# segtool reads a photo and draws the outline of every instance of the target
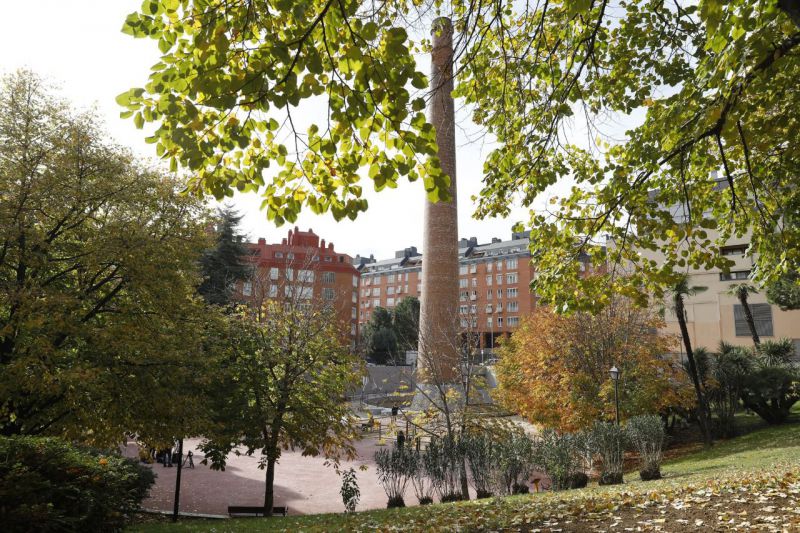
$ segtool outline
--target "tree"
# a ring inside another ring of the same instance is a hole
[[[707,289],[706,287],[694,286],[689,287],[688,276],[683,275],[673,288],[673,311],[678,321],[682,340],[686,352],[688,372],[693,384],[697,400],[699,425],[706,447],[711,446],[712,442],[710,427],[710,417],[708,405],[702,386],[700,373],[693,352],[686,322],[685,297],[694,295]]]
[[[767,298],[769,302],[778,305],[782,311],[800,309],[800,277],[796,272],[792,272],[778,279],[767,286]]]
[[[362,341],[369,359],[380,364],[397,363],[406,351],[416,350],[419,333],[419,322],[420,304],[417,297],[406,297],[399,301],[398,305],[392,310],[379,307],[374,310],[364,330]]]
[[[760,340],[748,301],[749,294],[757,294],[758,290],[750,284],[744,283],[740,284],[735,284],[729,287],[728,294],[737,298],[741,303],[747,324],[750,331],[755,346],[758,347],[760,343]]]
[[[434,16],[453,17],[457,35],[456,95],[464,100],[475,124],[495,138],[499,147],[488,155],[477,217],[508,214],[513,197],[530,206],[560,180],[573,180],[575,186],[553,201],[553,210],[531,212],[531,249],[537,260],[536,293],[559,310],[605,306],[614,294],[663,297],[685,267],[729,267],[729,261],[718,253],[717,245],[751,230],[755,281],[762,285],[800,267],[800,227],[791,223],[800,203],[795,177],[800,170],[796,80],[800,72],[799,0],[716,0],[671,2],[590,0],[555,2],[390,0],[376,4],[362,0],[304,0],[300,2],[226,2],[223,9],[208,9],[208,3],[195,0],[152,0],[126,19],[123,32],[156,40],[164,58],[153,67],[148,83],[117,98],[138,127],[154,121],[157,154],[196,173],[192,189],[224,196],[235,190],[261,190],[268,219],[293,221],[301,208],[353,217],[366,208],[358,171],[363,168],[377,190],[396,186],[399,177],[422,178],[430,195],[445,197],[449,179],[438,171],[433,134],[422,112],[425,102],[409,89],[426,87],[425,75],[416,71],[413,54],[430,51],[425,31]],[[597,264],[636,266],[634,275],[583,277],[578,264],[585,253]],[[324,119],[299,132],[294,109],[313,99],[328,104]],[[612,251],[595,246],[594,239],[607,234],[618,246]],[[643,249],[660,249],[666,260],[655,262],[639,253]],[[607,126],[611,118],[626,123],[626,133]],[[268,178],[264,171],[275,161],[281,169]],[[683,221],[672,217],[675,205],[683,205]]]
[[[394,310],[393,317],[393,325],[398,342],[398,348],[401,353],[416,350],[419,336],[419,325],[420,303],[419,298],[412,296],[401,299]]]
[[[398,347],[397,337],[394,328],[391,311],[385,308],[377,307],[373,311],[369,321],[366,326],[364,336],[367,352],[367,357],[378,364],[388,364],[397,363]]]
[[[343,344],[335,314],[331,308],[314,306],[304,298],[298,282],[285,285],[293,288],[285,299],[265,301],[263,309],[244,311],[230,320],[228,359],[214,410],[219,417],[217,426],[207,434],[207,439],[200,445],[213,469],[224,469],[230,453],[252,455],[258,452],[261,456],[259,467],[265,469],[264,513],[268,516],[272,514],[276,465],[280,458],[282,449],[300,448],[304,455],[322,455],[334,461],[343,456],[351,458],[356,454],[350,441],[357,435],[345,397],[348,391],[354,389],[359,378],[359,363]],[[238,450],[239,445],[245,447],[244,453]]]
[[[495,367],[498,383],[495,396],[503,406],[524,416],[534,423],[561,431],[571,431],[591,427],[596,420],[613,419],[615,410],[614,386],[608,371],[613,366],[620,368],[619,387],[620,413],[622,418],[665,411],[670,407],[691,405],[690,392],[682,372],[668,354],[674,340],[657,332],[663,325],[662,320],[648,310],[635,307],[629,300],[619,298],[599,314],[575,313],[569,316],[561,316],[541,306],[522,321],[512,337],[500,349],[500,358]]]
[[[206,363],[194,359],[206,340],[204,332],[214,319],[196,296],[197,262],[206,243],[204,209],[199,201],[180,194],[181,183],[142,166],[125,151],[109,142],[94,113],[76,113],[67,103],[52,95],[42,80],[30,72],[21,71],[5,77],[0,84],[0,340],[0,430],[1,434],[53,435],[103,446],[121,441],[125,431],[135,431],[144,437],[168,439],[190,426],[199,415],[195,406]]]
[[[239,281],[244,281],[250,277],[251,266],[246,259],[249,255],[246,247],[242,242],[243,237],[239,231],[239,227],[242,217],[231,206],[225,206],[217,211],[216,246],[206,251],[201,261],[203,281],[198,290],[208,303],[219,305],[229,305],[234,284]]]

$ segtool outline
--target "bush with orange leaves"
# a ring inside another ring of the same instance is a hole
[[[615,411],[613,382],[608,371],[613,365],[619,368],[620,417],[623,421],[632,416],[643,414],[666,413],[670,408],[691,408],[694,404],[692,389],[680,365],[671,354],[678,339],[657,332],[663,327],[663,319],[650,310],[637,307],[625,298],[617,298],[599,314],[577,313],[569,315],[558,315],[546,308],[539,308],[522,321],[510,340],[501,347],[499,361],[496,367],[498,386],[494,394],[501,404],[527,418],[533,423],[563,431],[573,431],[591,426],[595,420],[613,420]]]

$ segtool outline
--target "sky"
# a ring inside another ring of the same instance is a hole
[[[7,74],[21,68],[32,70],[57,87],[60,94],[79,108],[96,107],[111,137],[143,158],[155,159],[154,147],[144,143],[145,133],[135,128],[131,120],[120,119],[115,97],[130,88],[146,84],[150,66],[158,62],[159,54],[155,41],[132,38],[119,31],[126,16],[141,6],[141,0],[0,0],[0,74]],[[336,222],[331,215],[302,214],[296,224],[302,230],[311,229],[341,252],[384,259],[409,246],[416,246],[422,251],[423,212],[425,197],[422,183],[401,182],[397,189],[375,192],[365,180],[365,196],[369,202],[369,209],[355,220]],[[474,203],[470,198],[481,190],[483,161],[492,147],[482,142],[470,142],[467,138],[483,137],[466,115],[457,117],[457,174],[460,236],[477,237],[479,242],[488,242],[493,236],[509,240],[513,223],[528,220],[527,210],[516,205],[508,219],[473,220]],[[237,195],[232,202],[244,216],[243,229],[251,241],[263,237],[269,242],[280,242],[291,227],[287,225],[279,228],[267,220],[264,212],[259,210],[261,199],[255,195]],[[313,109],[301,107],[297,113],[313,113]],[[429,67],[422,58],[421,70],[427,72]]]

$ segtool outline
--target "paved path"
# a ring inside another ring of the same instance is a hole
[[[182,468],[181,512],[217,514],[227,514],[227,505],[263,505],[265,471],[258,468],[258,457],[230,455],[225,472],[215,471],[199,463],[203,454],[196,449],[200,439],[184,440],[185,450],[193,449],[196,469]],[[275,506],[289,506],[289,514],[309,514],[329,512],[343,512],[344,508],[340,495],[341,479],[331,466],[326,466],[323,458],[303,457],[299,451],[284,451],[276,468],[275,485]],[[373,458],[377,445],[377,432],[373,432],[354,444],[358,454],[358,460],[342,463],[343,470],[353,466],[356,470],[361,496],[358,510],[385,508],[387,496],[378,481]],[[156,483],[142,507],[153,510],[172,510],[177,467],[167,468],[155,463],[152,467],[157,475]],[[410,482],[405,497],[407,505],[417,504]],[[124,453],[131,457],[137,457],[137,446],[130,443]],[[367,466],[366,472],[358,469],[363,465]],[[387,440],[387,445],[393,445],[393,440]]]

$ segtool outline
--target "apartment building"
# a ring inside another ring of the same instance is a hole
[[[537,301],[528,288],[534,274],[530,259],[528,232],[513,234],[511,240],[505,241],[495,238],[489,243],[479,245],[476,238],[461,239],[459,243],[459,321],[462,329],[478,334],[481,348],[490,351],[495,347],[499,337],[510,334],[519,324],[520,318],[530,313]],[[393,258],[382,260],[356,258],[358,268],[361,272],[358,318],[359,325],[366,324],[377,307],[392,309],[406,296],[419,297],[422,289],[421,284],[422,257],[414,246],[396,252]]]
[[[716,350],[721,341],[734,345],[751,346],[753,342],[742,306],[737,298],[728,293],[733,285],[749,282],[755,256],[749,252],[749,234],[730,240],[720,247],[720,254],[734,263],[727,272],[717,269],[687,269],[689,286],[705,288],[696,294],[686,298],[686,320],[692,346]],[[794,342],[796,356],[800,357],[800,310],[781,311],[779,307],[768,302],[764,292],[749,295],[748,303],[752,313],[757,331],[762,340],[790,339]],[[681,335],[675,313],[667,311],[665,315],[666,333]],[[682,204],[670,207],[675,222],[684,223],[688,221],[687,210]],[[644,257],[658,261],[663,260],[663,256],[656,252],[642,251]],[[720,189],[728,186],[724,179],[715,177]],[[718,235],[714,230],[706,230],[713,241]],[[665,307],[671,307],[671,302],[667,301]],[[683,350],[682,344],[675,349]]]
[[[254,266],[252,279],[238,283],[237,291],[243,301],[256,303],[265,299],[280,299],[292,298],[304,305],[330,305],[335,309],[345,335],[353,346],[358,333],[358,305],[359,271],[353,266],[353,258],[346,254],[335,251],[333,243],[327,243],[311,230],[301,231],[296,227],[278,244],[268,244],[264,238],[260,238],[257,243],[249,243],[250,260]]]

